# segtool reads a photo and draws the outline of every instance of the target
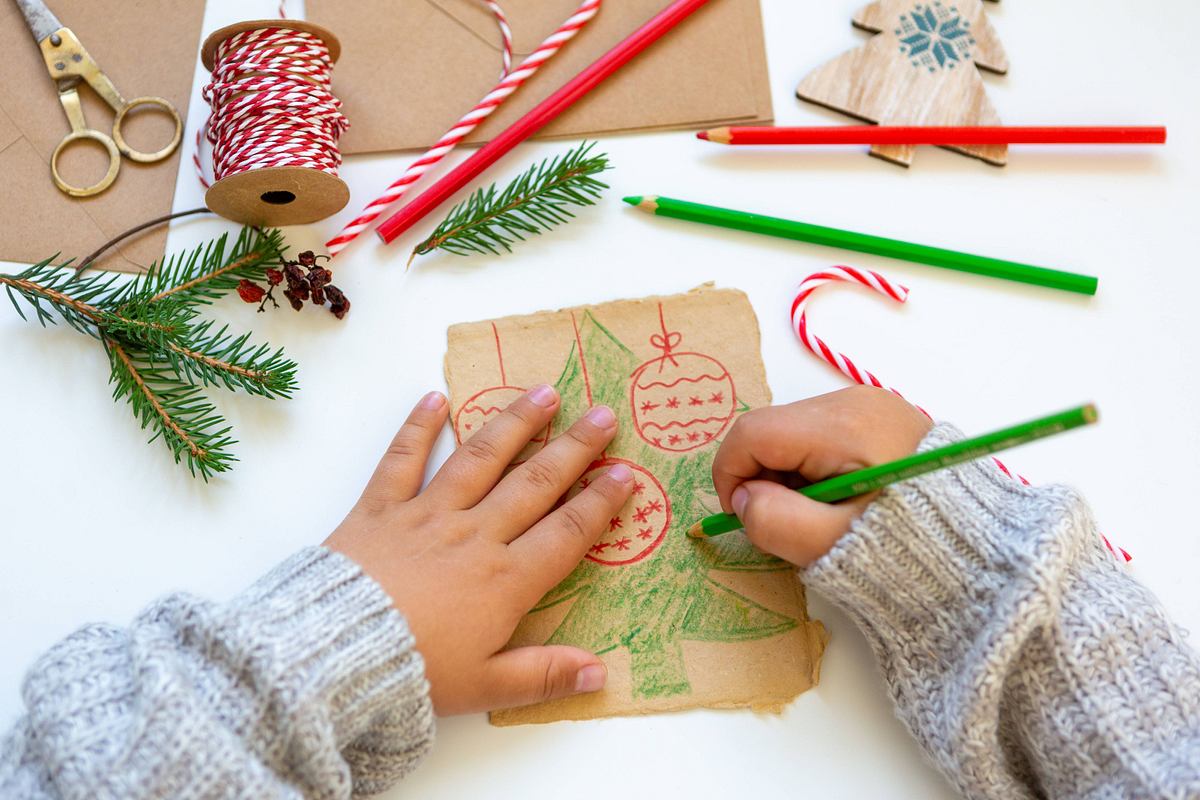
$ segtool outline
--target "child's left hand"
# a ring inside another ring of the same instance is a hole
[[[603,661],[588,651],[566,646],[525,647],[501,652],[522,616],[573,570],[632,492],[632,472],[619,464],[555,511],[555,504],[611,441],[618,427],[612,410],[597,406],[529,460],[505,475],[505,469],[530,440],[545,428],[560,407],[559,397],[550,386],[537,386],[472,437],[452,455],[422,492],[426,462],[449,413],[448,402],[439,392],[426,395],[397,434],[358,503],[324,545],[355,560],[387,592],[408,621],[423,658],[436,712],[449,715],[523,705],[602,688],[607,675]]]

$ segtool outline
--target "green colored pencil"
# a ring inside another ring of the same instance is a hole
[[[695,222],[867,253],[1088,295],[1096,294],[1098,281],[1096,277],[1056,270],[877,236],[651,195],[624,197],[624,201],[647,213]]]
[[[805,496],[818,501],[830,503],[865,494],[889,485],[985,456],[1098,421],[1098,413],[1094,405],[1089,404],[932,450],[912,455],[892,462],[837,476],[797,490]],[[704,518],[689,528],[688,535],[694,538],[712,537],[743,528],[736,515],[721,513]]]

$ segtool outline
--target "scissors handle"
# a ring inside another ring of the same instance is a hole
[[[101,132],[87,127],[83,114],[77,89],[77,83],[59,82],[59,98],[72,129],[57,146],[53,152],[51,160],[51,172],[54,183],[63,192],[74,197],[85,197],[98,194],[108,188],[116,178],[119,169],[121,154],[112,138]],[[71,184],[64,179],[59,170],[59,158],[69,146],[80,141],[95,141],[106,150],[109,161],[106,173],[97,183],[82,187]]]
[[[120,153],[133,161],[144,163],[156,162],[166,158],[173,153],[181,141],[183,128],[182,121],[175,107],[164,98],[155,96],[143,96],[128,101],[117,111],[113,128],[113,139]],[[168,114],[174,122],[174,132],[168,144],[156,151],[148,153],[138,151],[128,144],[122,133],[122,126],[129,112],[139,106],[154,107]]]
[[[108,188],[116,178],[120,164],[120,153],[113,139],[101,132],[83,127],[68,133],[55,149],[51,159],[51,172],[54,183],[63,192],[74,197],[85,197],[98,194]],[[105,148],[108,154],[109,162],[106,174],[97,183],[83,187],[74,186],[66,181],[59,172],[59,157],[73,143],[85,140],[95,141]]]

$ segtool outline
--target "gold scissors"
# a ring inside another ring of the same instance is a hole
[[[70,29],[62,26],[60,22],[41,0],[16,0],[41,51],[51,78],[55,81],[71,130],[54,150],[51,161],[51,171],[54,182],[60,190],[72,196],[83,197],[97,194],[108,188],[116,178],[122,155],[137,162],[150,163],[165,159],[175,151],[182,137],[182,123],[176,108],[163,97],[147,96],[126,101]],[[140,106],[153,106],[168,113],[174,121],[175,130],[170,142],[159,151],[144,153],[131,148],[122,135],[122,124],[131,110]],[[105,147],[109,158],[108,173],[98,182],[88,187],[76,187],[66,182],[58,171],[58,158],[69,145],[80,140],[92,140]],[[86,82],[116,113],[111,136],[87,126],[77,91],[80,82]]]

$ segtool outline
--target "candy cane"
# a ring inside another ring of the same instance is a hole
[[[893,283],[880,274],[869,270],[860,270],[847,266],[837,266],[811,275],[802,282],[798,293],[792,305],[792,316],[793,328],[803,344],[815,355],[833,366],[856,383],[885,389],[903,398],[903,394],[893,387],[884,385],[873,373],[858,368],[853,361],[843,354],[832,350],[823,340],[809,332],[806,314],[807,305],[814,292],[820,287],[832,282],[852,282],[861,284],[900,303],[906,303],[909,292],[907,287]],[[932,419],[922,407],[914,406],[924,414]]]
[[[843,265],[832,267],[811,275],[801,282],[797,295],[791,306],[791,318],[793,329],[804,346],[817,357],[834,367],[857,384],[870,385],[887,390],[903,398],[898,390],[882,383],[873,373],[859,367],[847,356],[830,348],[823,340],[809,331],[807,317],[807,306],[816,290],[827,284],[837,282],[857,283],[901,303],[906,303],[909,293],[907,287],[893,283],[882,275],[870,270],[862,270]],[[992,457],[994,462],[1003,474],[1026,485],[1031,485],[1023,476],[1011,472],[999,459]],[[1111,553],[1129,562],[1132,557],[1122,548],[1113,546],[1106,537],[1102,535],[1103,542]],[[932,420],[931,415],[919,406],[915,407]]]
[[[450,152],[568,42],[599,12],[602,0],[584,0],[577,10],[516,69],[507,75],[428,151],[414,162],[398,180],[391,184],[383,194],[366,206],[363,212],[344,227],[340,233],[325,244],[329,253],[335,256],[366,229],[393,203],[399,200],[413,184]]]

